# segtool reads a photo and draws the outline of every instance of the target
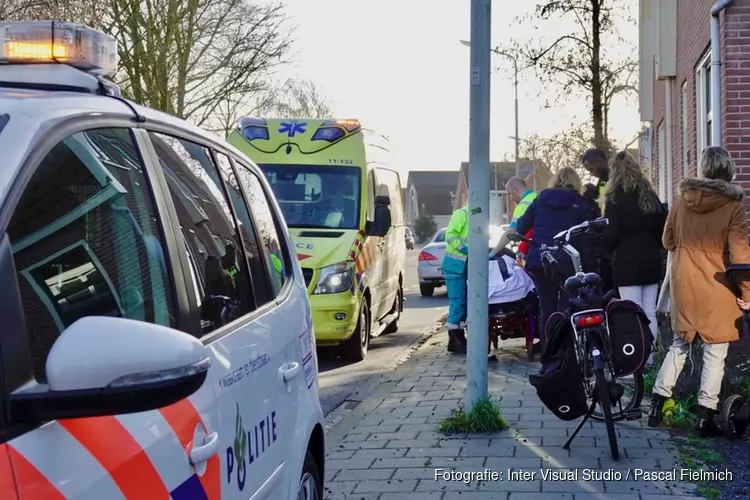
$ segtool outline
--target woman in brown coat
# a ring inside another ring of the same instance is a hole
[[[729,342],[739,339],[738,321],[746,304],[738,299],[750,300],[750,283],[743,287],[741,298],[736,297],[726,273],[728,264],[750,264],[750,252],[744,203],[744,191],[738,186],[731,183],[735,174],[734,162],[728,152],[720,147],[709,147],[703,153],[700,165],[701,178],[686,178],[680,185],[680,193],[669,213],[662,238],[664,247],[673,253],[670,271],[670,289],[672,308],[672,326],[675,336],[655,382],[648,424],[653,428],[661,423],[663,404],[669,398],[690,352],[693,341],[699,336],[703,342],[703,365],[698,399],[700,414],[697,431],[704,436],[715,435],[719,433],[713,418],[717,411]]]

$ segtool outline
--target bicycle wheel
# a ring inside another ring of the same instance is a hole
[[[609,391],[603,369],[594,369],[597,402],[603,414],[603,419],[605,423],[609,440],[611,455],[614,461],[619,459],[619,453],[614,425],[614,421],[612,416]]]
[[[622,419],[623,413],[627,414],[631,411],[640,407],[644,394],[644,383],[642,373],[638,372],[628,376],[615,379],[617,383],[623,386],[624,391],[619,403],[615,403],[613,408],[610,404],[612,419],[617,420]],[[604,416],[600,407],[597,407],[592,415],[593,420],[604,421]]]

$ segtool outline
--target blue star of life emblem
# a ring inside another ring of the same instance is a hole
[[[294,138],[296,133],[303,134],[306,132],[305,126],[309,125],[305,122],[298,122],[294,121],[292,122],[282,122],[280,127],[278,131],[281,134],[286,134],[290,138]]]

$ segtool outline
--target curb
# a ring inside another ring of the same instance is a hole
[[[381,375],[381,382],[376,390],[365,397],[353,410],[326,432],[326,447],[330,449],[334,443],[341,440],[348,434],[392,393],[396,385],[412,371],[428,350],[428,341],[443,328],[445,315],[443,315],[438,321],[417,339],[414,343],[421,343],[409,358],[389,373]]]

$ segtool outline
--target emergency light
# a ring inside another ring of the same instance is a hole
[[[85,26],[68,22],[50,21],[16,21],[14,22],[0,22],[0,64],[24,64],[57,63],[67,65],[100,76],[116,73],[118,61],[117,45],[114,37]]]

